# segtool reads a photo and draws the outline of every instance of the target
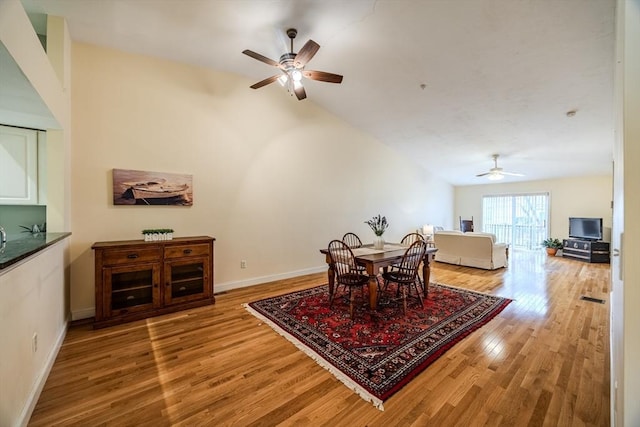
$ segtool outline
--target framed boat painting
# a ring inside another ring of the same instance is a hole
[[[119,169],[113,169],[113,205],[160,205],[193,206],[193,196],[192,175]]]

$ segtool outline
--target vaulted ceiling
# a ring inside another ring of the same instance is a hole
[[[65,17],[73,40],[205,66],[246,76],[249,85],[274,74],[275,69],[240,53],[246,48],[276,60],[290,48],[285,29],[293,27],[299,31],[293,47],[296,51],[310,38],[322,46],[306,68],[345,75],[341,85],[304,80],[308,99],[300,101],[291,96],[291,102],[314,102],[379,139],[454,185],[484,184],[488,180],[474,176],[493,167],[492,154],[500,154],[499,165],[508,171],[524,173],[525,177],[506,177],[504,182],[611,173],[611,157],[613,140],[614,0],[291,0],[21,0],[33,19],[45,13]],[[261,96],[260,91],[281,91],[283,96],[289,96],[281,86],[272,84],[255,91],[254,96]]]

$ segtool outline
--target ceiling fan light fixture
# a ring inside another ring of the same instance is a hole
[[[275,75],[267,78],[250,86],[253,89],[258,89],[276,81],[282,86],[287,88],[288,92],[296,95],[298,100],[306,99],[306,92],[302,84],[302,78],[324,82],[334,83],[338,84],[342,82],[344,76],[317,70],[306,70],[304,66],[312,59],[321,46],[312,40],[308,40],[298,52],[294,54],[293,41],[297,34],[297,30],[292,28],[287,30],[286,34],[291,39],[291,51],[281,55],[279,61],[275,61],[265,56],[247,49],[245,49],[242,53],[252,58],[279,69],[283,75]]]
[[[291,77],[294,82],[300,82],[302,79],[302,74],[298,69],[294,69],[289,72],[289,73]]]
[[[488,180],[496,181],[497,180],[502,180],[504,177],[505,176],[498,172],[492,172],[487,176]]]

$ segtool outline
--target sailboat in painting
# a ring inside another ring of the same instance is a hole
[[[159,181],[154,181],[131,183],[124,183],[131,192],[135,199],[147,199],[164,198],[181,197],[185,196],[189,186],[186,184],[176,184],[166,183],[166,180],[157,180]]]

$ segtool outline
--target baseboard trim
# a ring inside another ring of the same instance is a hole
[[[90,318],[95,317],[95,308],[93,307],[89,307],[91,308],[86,308],[78,310],[72,311],[71,320],[74,321]]]
[[[310,274],[325,272],[327,271],[327,266],[323,264],[323,266],[277,274],[252,278],[244,280],[235,281],[220,283],[215,283],[214,288],[214,293],[219,293],[235,289],[253,286],[270,282],[307,275]]]

